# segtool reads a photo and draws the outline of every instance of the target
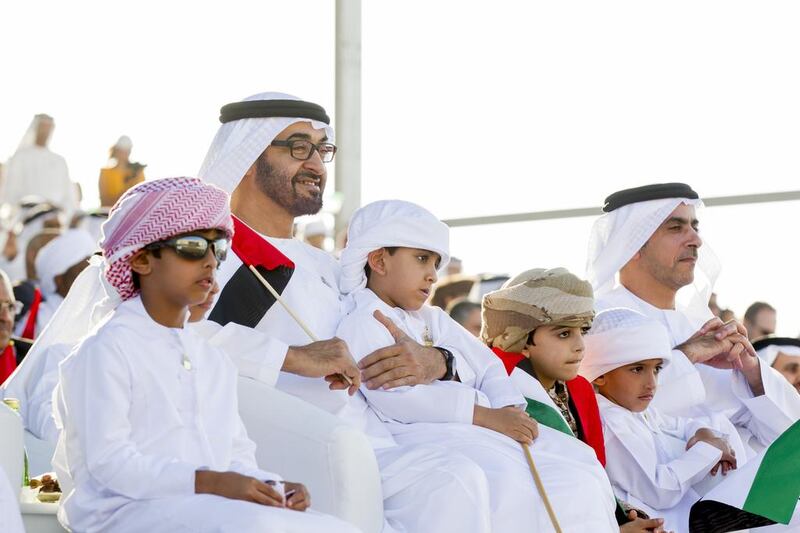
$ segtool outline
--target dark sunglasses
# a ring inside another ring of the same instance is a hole
[[[165,248],[171,248],[181,257],[191,260],[199,260],[205,257],[210,247],[213,251],[216,260],[220,263],[226,259],[229,246],[229,240],[224,237],[213,239],[208,239],[199,235],[185,235],[149,244],[144,248],[150,250]]]

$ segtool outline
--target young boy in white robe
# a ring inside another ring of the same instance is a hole
[[[590,329],[594,315],[594,300],[591,285],[563,268],[545,269],[538,268],[526,271],[511,278],[499,289],[486,294],[481,302],[483,319],[481,338],[502,361],[506,370],[527,401],[526,413],[540,423],[574,436],[593,448],[600,463],[605,466],[605,446],[597,401],[592,385],[578,373],[584,350],[583,336]],[[663,519],[646,517],[643,513],[620,502],[616,515],[622,533],[662,531]]]
[[[662,368],[670,363],[671,347],[667,331],[660,323],[633,310],[624,308],[612,308],[598,314],[588,335],[584,336],[585,352],[579,373],[595,385],[603,425],[606,453],[606,469],[619,498],[648,513],[665,517],[665,528],[681,532],[687,532],[690,507],[744,457],[744,448],[733,425],[722,414],[712,419],[675,417],[660,413],[651,403],[657,391],[658,375]]]
[[[249,440],[238,414],[236,389],[237,373],[227,356],[184,327],[190,306],[204,302],[213,286],[216,267],[225,257],[232,228],[226,193],[192,178],[171,178],[146,182],[128,191],[116,204],[103,228],[104,276],[113,289],[103,305],[112,310],[60,366],[60,379],[56,394],[56,423],[61,430],[54,462],[66,494],[58,515],[63,525],[76,532],[109,531],[315,532],[319,531],[356,532],[355,528],[333,517],[303,512],[310,504],[309,494],[300,483],[283,482],[278,475],[258,469],[254,456],[255,445]]]
[[[493,532],[551,531],[552,526],[536,490],[519,443],[532,444],[531,450],[563,531],[618,531],[614,515],[615,502],[606,476],[590,447],[548,427],[540,427],[521,410],[526,402],[511,381],[500,362],[486,346],[448,316],[443,310],[425,305],[438,270],[447,264],[449,229],[421,206],[401,201],[380,201],[364,206],[353,215],[348,232],[348,244],[341,255],[342,273],[340,287],[353,308],[340,324],[336,335],[346,341],[356,361],[406,336],[423,345],[439,347],[454,379],[425,385],[401,386],[388,390],[374,390],[369,383],[361,385],[365,397],[401,444],[440,444],[475,461],[484,471],[489,481]],[[375,318],[383,314],[399,327],[391,331]],[[404,375],[396,376],[401,385]]]

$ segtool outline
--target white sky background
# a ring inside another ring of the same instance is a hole
[[[798,149],[800,137],[800,6],[792,2],[511,2],[424,1],[386,2],[363,0],[363,202],[392,197],[419,202],[444,218],[598,205],[613,190],[656,181],[687,181],[705,196],[800,189]],[[0,160],[12,154],[33,113],[48,112],[57,118],[52,148],[67,158],[73,178],[83,183],[86,207],[95,205],[97,170],[106,163],[107,149],[123,132],[134,139],[133,159],[148,163],[148,177],[194,174],[215,131],[219,106],[256,92],[280,89],[320,103],[334,116],[334,4],[333,0],[228,2],[4,2],[0,7],[0,56],[4,74],[0,96]],[[748,207],[707,208],[702,220],[703,232],[723,261],[724,269],[717,287],[721,304],[741,314],[749,303],[762,298],[779,308],[778,333],[800,334],[800,289],[796,278],[797,201]],[[583,273],[590,218],[454,229],[451,248],[469,271],[517,271],[538,266],[564,266]]]

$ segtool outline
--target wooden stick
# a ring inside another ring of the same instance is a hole
[[[313,342],[317,342],[319,340],[311,330],[293,310],[288,305],[280,295],[264,277],[260,273],[254,265],[249,265],[249,268],[261,283],[283,307],[299,326],[300,326]],[[348,376],[343,374],[339,374],[351,387],[353,384],[351,380]]]
[[[545,489],[533,460],[528,444],[521,443],[525,455],[536,486],[545,506],[547,512],[556,532],[557,533],[563,533],[550,502]]]

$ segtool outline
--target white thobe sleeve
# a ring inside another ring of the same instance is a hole
[[[500,359],[484,344],[471,334],[439,308],[434,308],[434,312],[439,336],[443,340],[437,344],[453,352],[455,357],[469,364],[476,376],[475,387],[487,396],[493,409],[512,405],[517,406],[525,406],[526,402],[506,371]]]
[[[393,421],[405,423],[424,422],[456,422],[472,424],[474,409],[478,395],[476,390],[458,383],[438,382],[426,385],[404,386],[389,390],[371,390],[363,383],[361,390],[378,415],[385,421]],[[355,360],[359,361],[376,350],[396,343],[385,327],[370,315],[356,314],[346,316],[337,329],[337,336],[346,342]]]
[[[21,158],[14,155],[7,161],[5,172],[5,178],[2,184],[2,192],[0,198],[0,203],[16,203],[22,195],[19,191],[20,183],[24,181],[20,177],[22,164]]]
[[[691,439],[699,429],[704,428],[716,430],[710,422],[701,417],[694,418],[684,417],[679,417],[658,413],[656,416],[659,431],[665,434],[681,440],[687,441]]]
[[[90,337],[80,349],[76,357],[68,359],[60,368],[60,392],[64,410],[63,426],[67,434],[67,446],[81,451],[89,474],[99,485],[112,492],[136,500],[195,494],[195,471],[205,466],[187,463],[170,454],[170,450],[164,450],[164,455],[142,454],[130,439],[131,431],[130,410],[132,390],[132,372],[119,348],[111,343],[99,343]]]
[[[800,395],[778,371],[758,360],[765,393],[759,396],[754,396],[745,377],[741,371],[732,372],[732,391],[744,406],[730,417],[732,423],[738,426],[744,426],[765,446],[770,444],[796,421],[800,418]]]
[[[288,350],[287,344],[254,329],[231,322],[223,326],[208,320],[204,320],[192,325],[193,329],[206,339],[208,343],[224,351],[229,358],[235,365],[240,376],[250,378],[270,386],[275,386],[281,369],[284,363]]]
[[[659,376],[658,392],[651,404],[662,413],[675,414],[686,412],[691,408],[701,404],[705,401],[706,395],[705,387],[699,372],[682,351],[678,350],[672,350],[670,364],[666,366]]]
[[[676,459],[663,463],[659,463],[654,440],[649,432],[636,432],[616,424],[613,430],[604,425],[607,463],[606,468],[609,477],[613,483],[654,509],[668,509],[678,504],[693,484],[705,477],[722,456],[721,451],[705,442],[699,442]]]

